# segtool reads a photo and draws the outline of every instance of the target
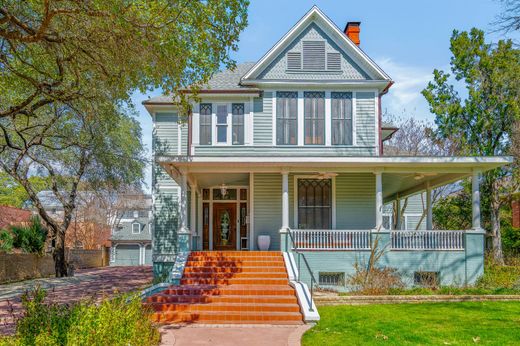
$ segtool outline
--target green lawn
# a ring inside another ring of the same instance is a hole
[[[315,327],[306,332],[302,340],[302,345],[377,345],[381,344],[390,345],[520,345],[520,302],[466,302],[462,303],[395,304],[383,305],[348,306],[331,306],[319,308],[321,320]]]

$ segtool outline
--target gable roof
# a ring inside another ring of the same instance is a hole
[[[234,69],[228,69],[215,73],[210,79],[207,84],[202,87],[199,93],[252,93],[256,94],[260,92],[257,88],[240,84],[241,77],[256,64],[253,62],[238,63]],[[167,95],[162,95],[160,96],[152,97],[142,102],[145,105],[167,105],[175,103],[171,96]]]
[[[368,56],[363,50],[349,39],[317,6],[313,6],[310,11],[305,14],[264,56],[242,77],[242,84],[247,84],[250,80],[252,83],[259,74],[282,52],[285,47],[289,44],[309,25],[314,22],[318,23],[321,27],[329,30],[332,35],[334,40],[338,42],[340,46],[348,52],[350,57],[360,65],[374,80],[391,82],[391,78],[372,60]]]

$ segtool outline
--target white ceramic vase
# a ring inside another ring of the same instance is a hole
[[[268,235],[260,235],[258,236],[258,240],[257,242],[259,250],[263,251],[267,251],[269,249],[270,243],[270,236]]]

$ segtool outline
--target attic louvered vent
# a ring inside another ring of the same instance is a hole
[[[299,52],[288,52],[287,55],[287,69],[290,70],[301,70],[301,53]]]
[[[327,53],[327,70],[332,70],[336,71],[341,70],[341,58],[340,53],[335,53],[337,52],[333,53]]]
[[[303,70],[310,70],[321,71],[325,70],[325,41],[302,41],[303,49]]]

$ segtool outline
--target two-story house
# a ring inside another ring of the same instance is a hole
[[[394,82],[360,47],[360,23],[350,21],[342,31],[318,7],[313,7],[257,62],[238,64],[237,69],[218,72],[199,93],[200,102],[193,102],[191,115],[180,114],[170,96],[153,97],[143,103],[154,120],[154,238],[152,247],[154,271],[158,276],[172,269],[179,253],[190,252],[199,260],[205,256],[202,251],[256,251],[260,248],[282,253],[291,278],[313,286],[313,277],[322,285],[347,290],[344,278],[354,271],[354,263],[367,261],[376,238],[385,252],[378,265],[397,268],[408,284],[420,284],[421,273],[425,272],[443,284],[472,283],[483,273],[484,233],[480,225],[479,176],[482,172],[508,163],[510,159],[501,157],[391,157],[382,155],[383,142],[395,129],[382,123],[381,100]],[[473,177],[473,228],[469,230],[432,230],[431,190],[466,177]],[[396,230],[386,229],[384,223],[384,204],[393,203],[398,209],[403,198],[424,193],[427,210],[423,230],[416,231],[400,225]],[[287,262],[296,256],[305,256],[308,267],[301,264],[300,275],[291,275]]]
[[[151,246],[152,234],[152,195],[140,194],[131,195],[127,194],[120,197],[124,202],[118,207],[113,216],[116,220],[112,221],[113,226],[111,239],[111,247],[110,266],[127,266],[148,265],[152,265],[152,250]]]

